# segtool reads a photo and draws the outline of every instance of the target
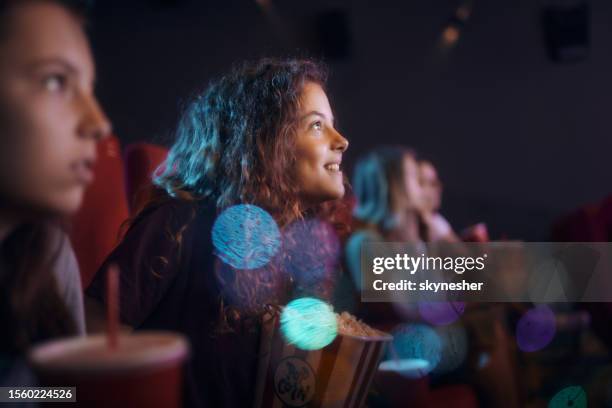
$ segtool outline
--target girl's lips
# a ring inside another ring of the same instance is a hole
[[[93,166],[93,160],[83,159],[85,160],[80,160],[72,163],[71,168],[78,182],[87,185],[91,183],[94,179]]]

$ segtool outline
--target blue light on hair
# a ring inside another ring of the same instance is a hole
[[[388,201],[389,189],[384,169],[377,156],[371,154],[364,159],[358,162],[356,166],[353,185],[354,191],[357,198],[357,205],[354,210],[354,214],[356,218],[369,221],[375,223],[380,223],[389,214],[389,205]]]
[[[238,269],[253,269],[262,267],[268,263],[278,251],[280,244],[280,233],[277,225],[272,216],[262,209],[254,205],[240,204],[228,208],[220,214],[213,225],[212,234],[212,241],[216,250],[215,254],[224,262]]]
[[[332,342],[337,335],[337,318],[330,305],[318,299],[306,297],[293,300],[286,306],[281,314],[280,328],[282,334],[287,342],[296,346],[297,348],[305,350],[315,350],[323,348]]]
[[[356,163],[353,181],[353,191],[357,201],[353,216],[362,221],[376,225],[384,230],[392,229],[397,227],[398,218],[391,204],[394,197],[399,194],[406,198],[413,199],[408,196],[409,192],[404,187],[406,174],[404,169],[405,157],[415,155],[411,150],[401,147],[386,146],[375,149]]]

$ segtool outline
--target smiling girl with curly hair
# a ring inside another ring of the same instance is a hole
[[[287,255],[283,249],[303,239],[303,234],[284,234],[297,221],[315,219],[337,227],[333,215],[337,215],[346,187],[340,164],[349,142],[335,129],[334,117],[325,90],[326,72],[321,66],[309,60],[287,59],[265,59],[240,66],[208,86],[205,92],[193,99],[179,122],[175,141],[166,160],[153,177],[158,193],[132,222],[122,242],[108,258],[88,290],[88,296],[104,303],[104,272],[110,263],[118,264],[121,270],[121,316],[123,323],[135,329],[168,329],[185,333],[191,341],[193,351],[187,374],[189,406],[246,406],[252,403],[259,341],[259,319],[269,306],[286,304],[297,292],[329,299],[332,279],[326,273],[311,286],[305,288],[286,265]]]

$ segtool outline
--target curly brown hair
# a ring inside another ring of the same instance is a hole
[[[335,200],[322,203],[315,207],[307,207],[300,198],[295,169],[295,143],[302,91],[305,84],[315,82],[325,89],[327,72],[324,66],[311,60],[299,59],[266,59],[236,66],[231,72],[210,84],[205,91],[191,100],[180,119],[175,135],[176,139],[165,161],[155,172],[153,182],[157,189],[136,220],[164,201],[175,199],[194,203],[192,214],[181,228],[167,224],[165,233],[173,240],[180,251],[183,232],[196,215],[198,202],[214,203],[219,212],[235,204],[254,204],[269,212],[282,230],[294,221],[315,217],[332,225],[340,240],[348,235],[351,209],[346,200]],[[282,265],[282,256],[266,266],[267,270],[236,270],[217,261],[215,275],[221,284],[219,324],[222,331],[244,327],[242,323],[258,316],[272,304],[282,304],[292,290],[293,280]],[[314,290],[320,298],[331,299],[334,276],[324,276]],[[241,299],[238,306],[232,299]]]
[[[271,213],[281,227],[305,214],[306,210],[299,197],[296,176],[292,170],[296,161],[294,145],[300,98],[303,87],[307,82],[314,82],[325,88],[327,71],[323,65],[306,59],[274,59],[266,58],[253,63],[245,63],[236,67],[229,73],[210,85],[203,94],[193,99],[182,116],[176,134],[176,140],[169,153],[166,161],[159,169],[153,182],[172,196],[186,199],[201,198],[214,199],[219,210],[240,203],[256,204]],[[333,204],[328,203],[313,211],[318,211]]]

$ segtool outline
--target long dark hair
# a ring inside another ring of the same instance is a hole
[[[7,335],[0,336],[0,349],[9,352],[23,352],[34,343],[58,337],[76,334],[76,326],[58,292],[57,283],[52,269],[64,242],[60,228],[51,221],[22,224],[6,238],[1,246],[0,258],[4,261],[3,270],[0,276],[0,320]]]
[[[24,223],[16,227],[0,244],[0,323],[5,334],[0,337],[0,351],[21,353],[34,343],[52,338],[76,333],[76,326],[58,292],[57,285],[52,267],[64,243],[60,235],[60,220],[52,220],[47,218]],[[29,0],[51,2],[62,6],[84,21],[86,9],[90,6],[88,1],[68,0]],[[17,0],[0,0],[0,43],[8,33],[3,29],[8,26],[8,18],[11,8],[25,2]]]

